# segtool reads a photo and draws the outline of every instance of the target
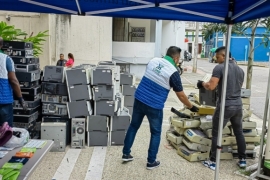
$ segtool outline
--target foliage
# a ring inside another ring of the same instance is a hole
[[[43,42],[47,41],[45,39],[48,35],[48,31],[40,32],[38,32],[38,34],[34,36],[33,35],[33,31],[28,37],[28,34],[26,32],[19,29],[16,29],[15,26],[11,26],[9,25],[5,22],[0,22],[0,35],[4,40],[9,41],[15,41],[32,42],[33,44],[34,56],[37,57],[42,54],[43,50],[42,49]]]
[[[249,170],[246,170],[240,169],[239,172],[244,175],[249,177],[253,172]]]
[[[34,55],[35,56],[37,57],[38,56],[41,54],[42,54],[43,50],[42,49],[43,42],[47,41],[45,39],[45,37],[49,36],[48,35],[48,30],[47,30],[43,32],[39,32],[36,36],[32,36],[33,33],[27,38],[22,41],[27,42],[31,42],[33,43]]]
[[[17,29],[16,30],[14,26],[10,26],[5,22],[0,22],[0,36],[5,40],[9,40],[20,41],[24,40],[20,37],[22,36],[26,36],[27,34],[28,33],[21,31],[23,30]]]
[[[227,29],[226,25],[225,24],[217,23],[210,23],[203,25],[202,34],[205,41],[209,40],[214,33],[219,33],[217,32],[226,33]]]
[[[263,19],[260,23],[261,24],[266,28],[266,31],[263,35],[262,41],[264,42],[264,46],[267,47],[268,47],[269,43],[270,28],[270,18],[265,18],[267,19]]]

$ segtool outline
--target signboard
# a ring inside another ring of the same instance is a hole
[[[145,42],[145,27],[131,27],[131,41],[134,42]]]

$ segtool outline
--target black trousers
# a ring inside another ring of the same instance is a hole
[[[243,133],[242,124],[242,106],[226,106],[224,112],[224,117],[223,128],[224,128],[230,119],[230,123],[231,122],[234,134],[236,138],[238,149],[238,151],[239,159],[246,158],[246,154],[245,153],[246,149],[246,145]],[[212,143],[210,156],[210,160],[215,162],[216,160],[217,142],[218,130],[219,126],[220,106],[217,106],[215,112],[213,116],[212,139]]]

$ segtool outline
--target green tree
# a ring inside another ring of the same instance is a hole
[[[26,36],[27,34],[28,33],[21,31],[23,30],[17,29],[16,30],[14,26],[10,26],[8,25],[4,22],[0,22],[0,35],[4,40],[13,41],[11,40],[18,41],[23,41],[23,40],[22,36]]]
[[[209,23],[205,25],[203,25],[202,34],[205,41],[209,40],[212,35],[220,32],[224,34],[227,32],[227,26],[225,24],[217,23]]]
[[[33,33],[28,37],[23,40],[25,42],[31,42],[33,43],[34,55],[35,56],[37,57],[43,53],[42,46],[43,46],[43,42],[44,42],[47,40],[44,38],[48,36],[48,30],[45,31],[41,32],[38,32],[38,34],[34,36],[33,37]]]
[[[0,22],[0,35],[4,40],[9,41],[15,41],[32,42],[33,44],[34,56],[37,57],[43,53],[42,47],[43,43],[47,40],[45,39],[48,35],[48,31],[38,32],[38,34],[34,36],[32,35],[34,34],[33,32],[29,35],[25,32],[19,29],[16,29],[15,26],[11,26],[9,25],[5,22]]]

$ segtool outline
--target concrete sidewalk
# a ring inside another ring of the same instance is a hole
[[[168,119],[172,114],[170,111],[171,107],[178,109],[183,107],[182,103],[177,98],[174,92],[171,91],[165,104],[162,134],[158,157],[161,163],[161,167],[150,171],[146,169],[146,164],[147,152],[150,139],[150,133],[148,120],[145,118],[137,134],[131,153],[134,157],[134,161],[127,163],[122,163],[121,159],[122,153],[122,146],[103,147],[106,149],[105,163],[98,162],[100,167],[99,172],[102,179],[111,180],[172,180],[176,179],[183,180],[209,180],[214,179],[214,172],[208,168],[204,167],[200,162],[191,163],[179,156],[176,152],[168,143],[166,139],[166,132],[169,127],[169,123]],[[66,176],[62,176],[65,178],[59,178],[56,180],[83,180],[91,170],[90,163],[93,158],[93,151],[96,147],[87,147],[82,150],[78,150],[79,156],[72,162],[71,157],[66,160],[64,156],[71,150],[66,148],[66,152],[57,153],[49,152],[35,171],[29,180],[48,180],[53,178],[58,172],[58,175],[62,165],[68,161],[70,166],[72,166],[71,171],[65,171]],[[222,160],[220,167],[220,180],[230,180],[234,179],[238,180],[247,179],[233,173],[239,168],[236,164],[236,160]],[[191,93],[191,92],[198,93],[198,89],[194,88],[195,83],[205,75],[202,72],[198,73],[193,73],[189,70],[181,76],[184,86],[184,90],[187,95]],[[262,120],[253,115],[250,119],[257,122],[258,127],[261,128]],[[258,161],[256,160],[247,160],[248,166],[256,163]],[[98,175],[86,180],[98,180]]]

